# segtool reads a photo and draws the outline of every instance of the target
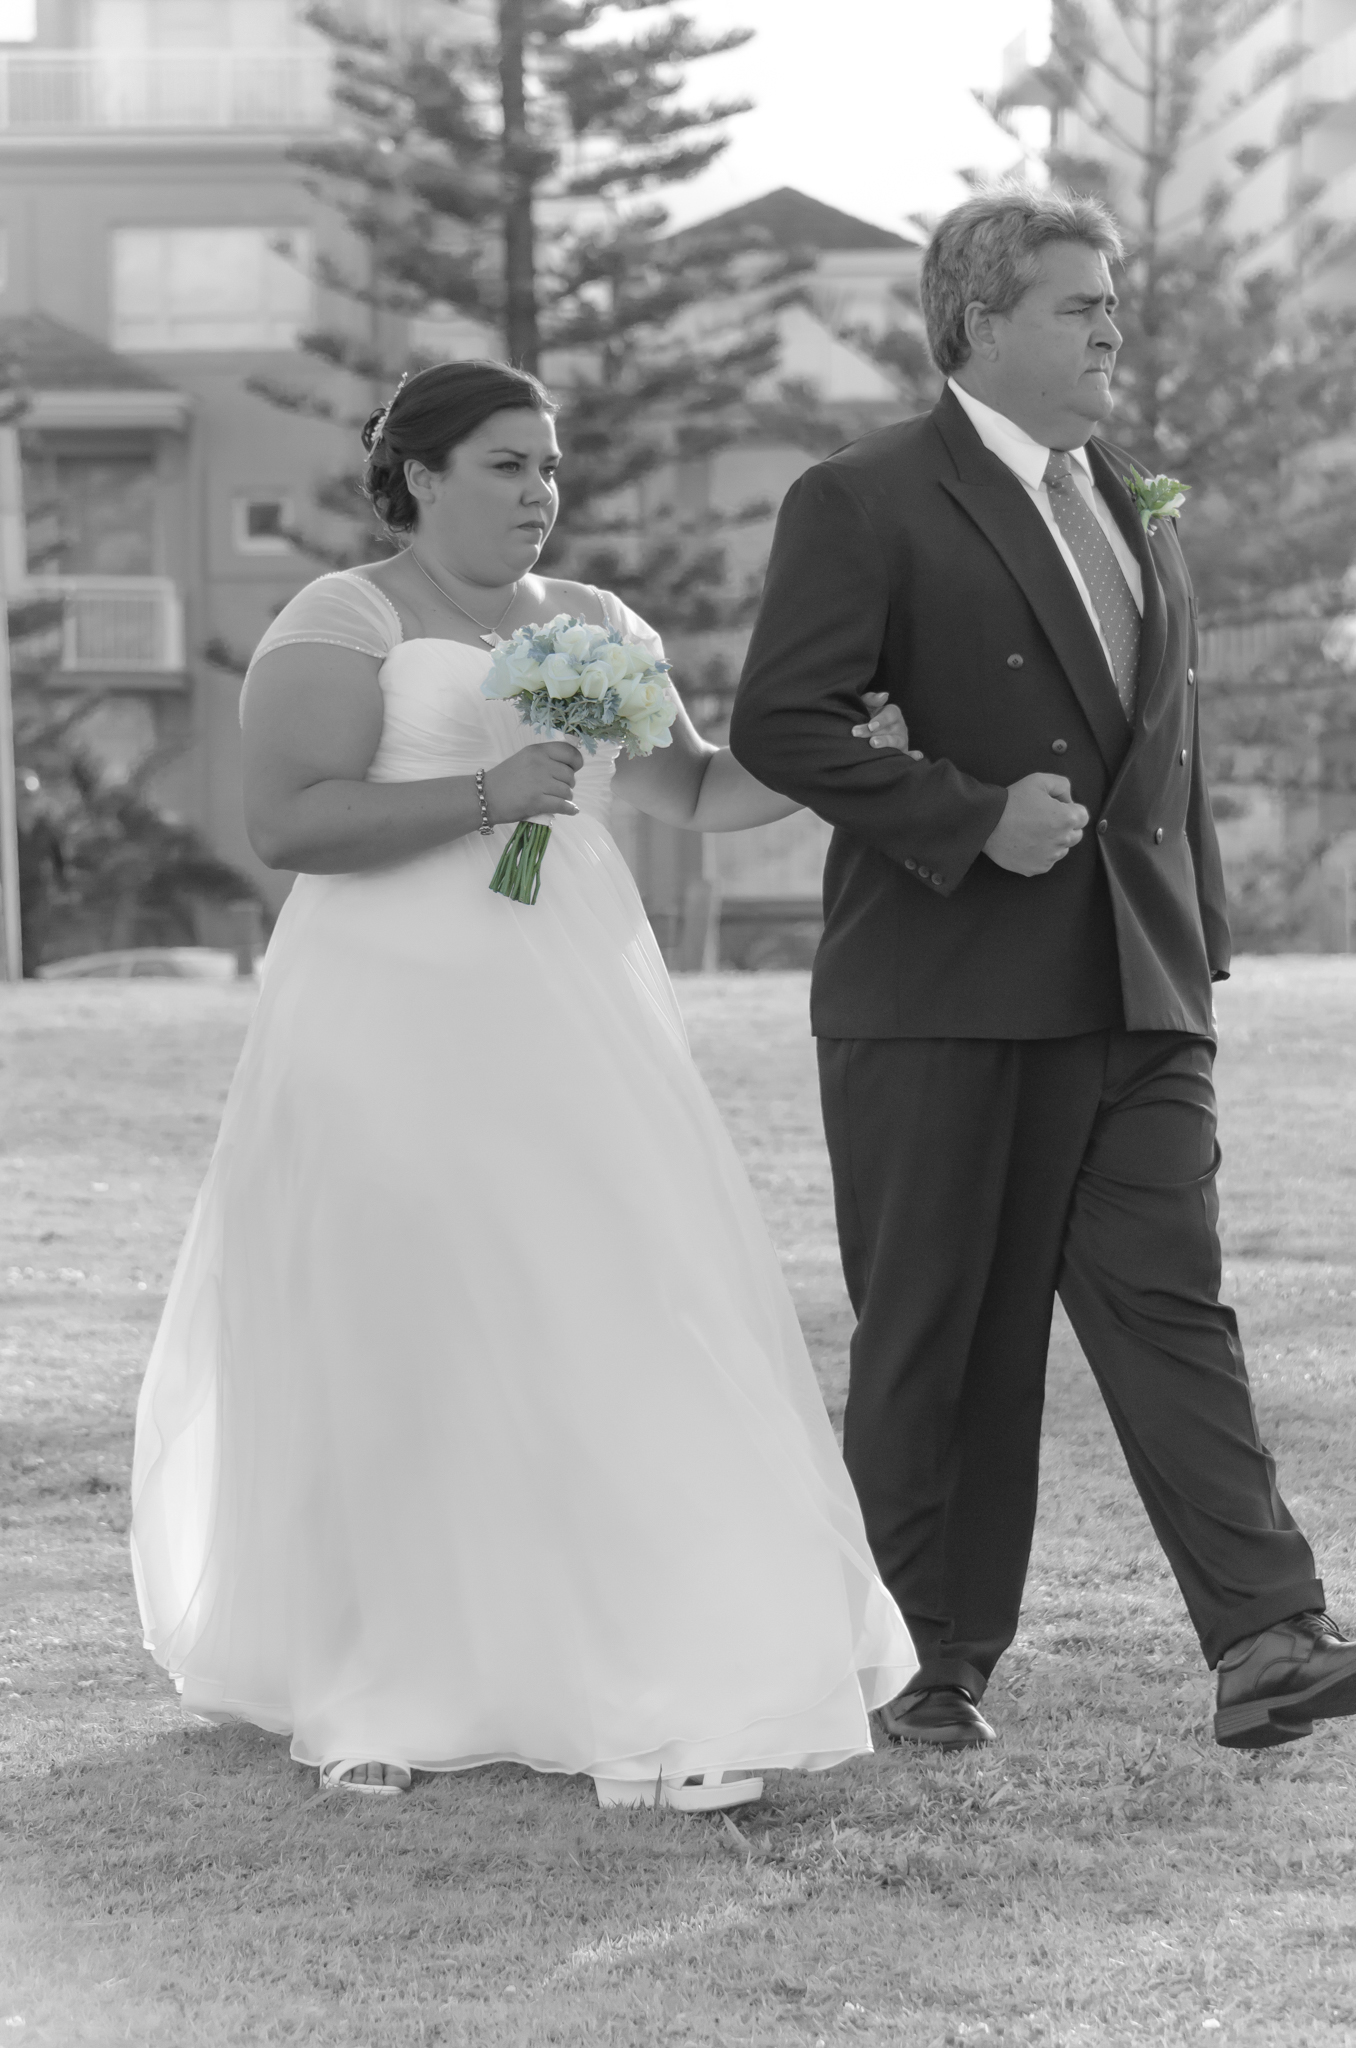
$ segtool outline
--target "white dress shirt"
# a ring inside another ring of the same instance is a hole
[[[1051,450],[1033,439],[1013,421],[961,388],[952,378],[947,384],[971,421],[985,446],[1008,466],[1022,484],[1052,534],[1096,630],[1110,669],[1115,670],[1102,626],[1084,580],[1055,517],[1044,475]],[[1073,481],[1098,520],[1112,548],[1141,616],[1144,609],[1142,572],[1136,558],[1094,482],[1084,448],[1069,449]]]

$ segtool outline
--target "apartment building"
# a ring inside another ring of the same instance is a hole
[[[0,49],[0,347],[28,402],[20,424],[24,517],[5,520],[5,573],[9,591],[59,592],[66,602],[59,667],[48,685],[106,692],[89,730],[104,757],[129,765],[157,747],[166,757],[155,791],[166,808],[204,827],[217,851],[257,876],[276,902],[281,884],[258,868],[244,838],[238,791],[238,677],[228,663],[250,649],[279,605],[316,570],[285,538],[316,480],[345,459],[338,434],[250,395],[247,379],[276,370],[314,317],[315,208],[286,152],[292,140],[329,120],[328,55],[291,0],[39,0],[34,39]]]
[[[0,48],[0,358],[24,393],[21,478],[0,479],[0,536],[8,591],[61,596],[65,610],[50,691],[100,690],[102,703],[82,729],[109,763],[129,767],[157,753],[154,795],[166,810],[203,828],[216,851],[248,873],[276,907],[288,882],[258,865],[245,839],[239,793],[238,672],[270,618],[320,564],[288,541],[297,524],[324,537],[314,488],[360,458],[352,435],[256,396],[250,380],[305,381],[296,338],[337,311],[315,284],[317,251],[362,260],[309,193],[289,148],[332,123],[328,50],[296,0],[37,0],[35,36]],[[747,208],[775,239],[818,251],[810,299],[784,313],[782,375],[811,382],[851,419],[867,426],[899,412],[891,380],[850,337],[896,318],[895,286],[917,270],[918,246],[786,190]],[[822,842],[812,819],[708,850],[651,821],[619,815],[617,827],[668,955],[692,963],[711,948],[710,907],[723,888],[733,907],[780,896],[797,917],[813,920]],[[812,456],[804,448],[747,446],[661,484],[713,510],[763,497],[774,503]],[[408,346],[445,358],[495,347],[494,338],[431,319],[381,337],[395,358]],[[682,674],[706,672],[715,652],[735,674],[743,646],[675,648]],[[737,574],[759,574],[771,520],[739,534]],[[373,18],[409,21],[396,0],[372,0]]]

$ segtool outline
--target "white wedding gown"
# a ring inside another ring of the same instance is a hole
[[[370,1757],[438,1771],[509,1759],[540,1769],[651,1781],[717,1767],[825,1767],[870,1748],[866,1710],[898,1692],[917,1667],[901,1614],[879,1580],[781,1273],[745,1173],[689,1053],[678,1008],[631,875],[607,827],[613,753],[601,751],[577,777],[579,816],[555,821],[536,905],[510,903],[487,887],[509,828],[367,874],[299,878],[280,917],[216,1149],[182,1250],[138,1406],[132,1551],[147,1644],[194,1710],[290,1734],[298,1761]],[[348,571],[300,592],[260,645],[319,639],[381,654],[385,718],[372,781],[465,774],[532,742],[514,707],[481,696],[489,653],[443,639],[400,641],[397,617],[376,587]],[[611,598],[631,637],[654,636]]]

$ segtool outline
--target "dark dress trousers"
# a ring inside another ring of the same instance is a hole
[[[1133,1477],[1212,1665],[1233,1640],[1324,1601],[1311,1553],[1282,1501],[1258,1430],[1234,1317],[1219,1301],[1211,981],[1228,971],[1229,939],[1221,867],[1199,758],[1194,598],[1172,523],[1147,536],[1123,479],[1131,458],[1094,439],[1087,450],[1097,486],[1140,564],[1144,601],[1134,725],[1126,720],[1094,624],[1041,513],[948,391],[931,415],[868,436],[803,474],[785,498],[730,733],[733,752],[760,781],[804,803],[834,826],[824,877],[825,926],[810,993],[844,1272],[856,1313],[844,1447],[879,1566],[912,1629],[922,1664],[913,1685],[962,1684],[978,1697],[1016,1629],[1034,1519],[1046,1352],[1057,1289],[1102,1390]],[[1013,875],[983,855],[1012,783],[1037,770],[1065,775],[1093,820],[1080,845],[1043,877]],[[875,688],[901,706],[921,762],[855,741],[861,692]]]

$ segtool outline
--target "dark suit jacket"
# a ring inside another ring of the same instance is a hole
[[[1107,443],[1087,445],[1097,483],[1142,567],[1144,606],[1135,725],[1126,722],[1100,642],[1053,538],[1019,481],[984,445],[950,391],[930,415],[868,436],[808,470],[789,490],[779,516],[765,589],[733,712],[731,748],[758,780],[797,799],[835,826],[824,875],[825,928],[812,980],[812,1029],[824,1037],[1056,1037],[1113,1026],[1213,1036],[1210,981],[1228,968],[1229,944],[1222,872],[1199,756],[1194,597],[1172,522],[1147,539],[1123,478],[1131,459]],[[1007,785],[1040,770],[1065,774],[1093,821],[1081,844],[1044,876],[1024,878],[996,867],[981,850],[1002,813]],[[921,763],[852,738],[862,690],[886,690],[903,711]]]

